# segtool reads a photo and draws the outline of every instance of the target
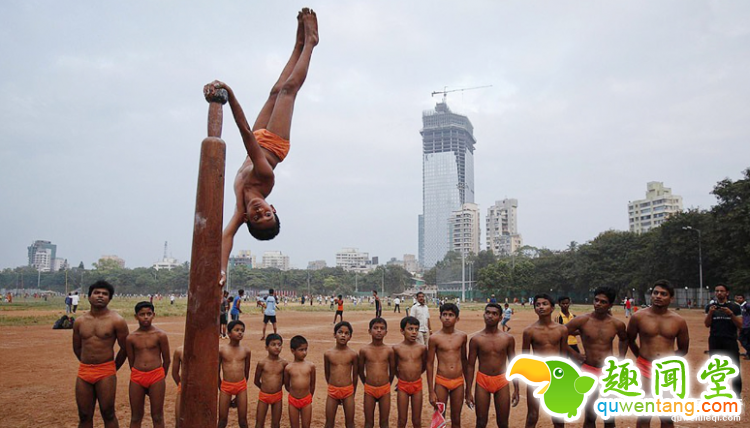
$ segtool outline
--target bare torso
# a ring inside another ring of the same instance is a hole
[[[285,375],[288,380],[288,390],[290,394],[296,398],[302,398],[311,393],[311,379],[314,375],[315,365],[306,361],[296,361],[286,365],[285,369]]]
[[[333,386],[340,387],[351,385],[354,381],[353,376],[353,370],[358,364],[358,354],[350,348],[340,349],[335,347],[330,349],[324,354],[324,358],[327,363],[328,375],[328,384]]]
[[[74,327],[74,335],[77,334],[81,339],[80,361],[85,364],[99,364],[114,360],[115,355],[114,350],[114,345],[117,338],[117,330],[124,328],[127,332],[127,325],[124,319],[120,315],[115,312],[107,310],[107,312],[98,315],[88,312],[79,317],[75,322]]]
[[[288,364],[286,360],[280,358],[274,359],[266,358],[258,363],[257,371],[261,372],[261,376],[260,381],[261,385],[260,389],[262,392],[271,394],[280,391],[283,385],[283,377],[285,369]]]
[[[260,176],[255,173],[254,165],[250,157],[246,156],[245,160],[237,172],[234,183],[234,189],[238,205],[244,208],[248,201],[259,194],[265,198],[270,194],[275,184],[275,176]],[[279,161],[277,157],[267,150],[263,149],[265,157],[272,169],[274,170]]]
[[[390,382],[390,363],[393,356],[393,348],[382,344],[377,346],[370,344],[361,348],[359,352],[364,364],[365,376],[365,382],[370,385],[375,386],[380,386]]]
[[[246,378],[249,368],[249,364],[251,355],[251,351],[242,345],[234,346],[227,344],[220,347],[219,352],[223,378],[226,382],[238,382]]]
[[[465,360],[465,355],[462,357],[461,353],[466,351],[467,333],[456,330],[452,333],[448,334],[441,330],[429,338],[430,342],[435,342],[435,353],[438,362],[436,374],[449,379],[454,379],[463,376],[463,368],[462,361]]]
[[[412,382],[418,380],[426,368],[424,364],[427,351],[427,347],[418,343],[409,344],[401,343],[393,346],[396,362],[396,375],[400,380]]]
[[[683,329],[687,329],[686,324],[683,318],[672,311],[668,310],[662,314],[656,313],[651,307],[637,312],[631,319],[630,323],[636,323],[639,341],[639,356],[651,361],[667,356],[675,355],[675,345],[678,339],[678,336]]]
[[[524,330],[524,335],[529,335],[529,340],[530,348],[535,355],[550,356],[564,355],[562,344],[567,343],[568,331],[564,325],[554,323],[544,324],[536,322]]]
[[[493,334],[482,331],[470,339],[474,346],[476,346],[479,371],[489,376],[495,376],[506,372],[509,344],[514,341],[511,335],[507,333],[498,331]]]
[[[134,352],[132,367],[141,371],[151,371],[163,365],[161,345],[166,338],[166,333],[155,327],[148,331],[137,330],[129,335],[127,339],[127,343]]]

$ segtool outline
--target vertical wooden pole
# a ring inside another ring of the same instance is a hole
[[[218,385],[218,336],[221,290],[218,282],[220,275],[222,229],[223,221],[223,200],[225,173],[225,142],[221,139],[222,117],[222,106],[227,100],[226,91],[222,90],[205,95],[209,102],[208,125],[208,137],[202,141],[195,211],[187,312],[181,381],[182,385],[180,426],[184,428],[202,428],[215,427],[217,423]]]

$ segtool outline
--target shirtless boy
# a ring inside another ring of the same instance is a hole
[[[613,316],[610,311],[616,301],[616,291],[608,287],[599,287],[594,291],[593,312],[573,318],[566,325],[569,335],[580,335],[584,355],[578,352],[570,346],[569,354],[582,364],[582,369],[598,377],[602,375],[602,367],[606,358],[614,354],[613,344],[614,338],[618,337],[618,358],[623,359],[627,353],[628,341],[625,324]],[[599,396],[596,390],[588,399],[583,427],[587,428],[596,426],[597,415],[594,410],[594,404]],[[604,422],[605,427],[615,427],[615,420],[611,418]]]
[[[276,84],[272,87],[269,97],[251,129],[242,109],[231,88],[222,82],[216,81],[203,87],[207,99],[215,98],[217,90],[224,89],[228,92],[228,101],[245,146],[248,156],[237,173],[234,184],[236,203],[235,212],[224,231],[222,241],[222,273],[221,284],[225,279],[225,274],[235,235],[242,224],[246,224],[251,235],[259,240],[271,240],[279,233],[280,223],[274,207],[266,202],[266,198],[271,192],[275,183],[274,168],[287,157],[290,146],[290,131],[295,100],[298,92],[306,78],[313,49],[319,41],[316,13],[304,7],[297,17],[298,24],[294,49]]]
[[[292,428],[309,428],[311,423],[312,413],[312,401],[315,390],[316,382],[316,369],[314,364],[305,360],[308,350],[308,342],[304,337],[299,335],[293,337],[290,342],[290,346],[294,357],[294,361],[286,365],[284,371],[284,377],[285,387],[288,392],[289,410],[290,423]]]
[[[175,427],[180,428],[180,414],[181,392],[181,369],[183,354],[183,346],[181,345],[174,350],[172,361],[172,377],[177,387],[177,394],[175,404]]]
[[[486,305],[484,315],[485,329],[470,339],[469,346],[467,376],[466,403],[471,409],[476,405],[476,428],[482,428],[487,427],[490,402],[494,401],[497,426],[501,428],[507,428],[511,403],[514,408],[519,403],[519,387],[518,380],[513,380],[513,388],[512,399],[505,374],[507,367],[507,363],[515,357],[515,340],[509,333],[501,332],[498,327],[502,314],[501,306],[495,302]],[[475,396],[471,391],[477,359],[479,360],[479,366]]]
[[[283,395],[282,388],[284,385],[284,371],[288,362],[280,357],[283,343],[283,338],[279,335],[275,333],[269,335],[265,338],[266,348],[268,355],[265,359],[259,361],[257,365],[254,379],[254,383],[260,390],[257,406],[256,415],[256,428],[264,428],[266,416],[269,406],[271,407],[271,428],[279,428],[283,405]]]
[[[106,281],[97,281],[89,287],[88,296],[91,310],[77,318],[73,328],[73,350],[80,363],[76,381],[75,392],[79,418],[79,427],[93,427],[93,417],[97,400],[105,427],[119,427],[115,412],[116,373],[127,357],[126,348],[126,339],[129,333],[126,321],[118,314],[109,310],[107,306],[114,296],[114,287]],[[115,357],[114,350],[116,340],[120,349]]]
[[[654,283],[651,293],[651,307],[637,312],[630,318],[627,329],[630,350],[637,359],[636,363],[641,375],[644,390],[648,396],[651,389],[651,362],[664,357],[676,355],[683,356],[687,354],[689,346],[689,335],[686,321],[674,311],[668,310],[674,295],[674,287],[668,280],[659,280]],[[637,421],[637,427],[649,427],[651,417],[640,417]],[[668,418],[661,418],[661,427],[673,427],[673,422]]]
[[[398,428],[405,428],[407,424],[409,404],[411,403],[412,413],[412,425],[416,428],[421,428],[422,398],[422,373],[426,370],[427,356],[427,347],[418,342],[420,322],[416,317],[408,316],[402,319],[400,324],[401,332],[404,337],[403,342],[393,346],[395,361],[398,393],[397,397],[398,419]]]
[[[326,428],[333,428],[335,424],[335,417],[339,405],[343,404],[345,419],[345,428],[354,428],[354,401],[358,378],[358,354],[347,345],[351,339],[353,332],[351,324],[343,320],[334,326],[334,337],[336,341],[336,345],[324,353],[324,361],[325,378],[328,385],[328,394],[326,404]]]
[[[563,325],[556,323],[551,319],[554,311],[554,300],[547,294],[538,294],[533,299],[534,308],[539,320],[527,327],[523,332],[522,354],[532,354],[543,356],[567,356],[567,349],[568,329]],[[526,428],[532,428],[536,426],[539,416],[539,399],[533,396],[533,388],[527,384],[527,409]],[[564,422],[556,417],[552,419],[554,427],[564,427]]]
[[[240,343],[244,336],[245,326],[242,321],[233,321],[228,324],[228,331],[230,342],[219,347],[219,364],[220,372],[223,372],[223,379],[219,379],[220,386],[219,407],[219,417],[218,428],[226,428],[230,404],[236,404],[238,412],[238,420],[240,428],[247,428],[247,381],[249,377],[251,356],[251,351]],[[231,400],[234,395],[235,401]]]
[[[395,358],[393,348],[384,344],[383,340],[387,333],[387,322],[382,318],[376,317],[370,321],[368,331],[372,338],[371,343],[361,348],[359,352],[359,373],[360,379],[364,385],[364,398],[365,428],[374,428],[374,418],[376,402],[379,407],[379,428],[387,428],[389,424],[390,404],[390,389],[395,373]]]
[[[131,368],[131,375],[129,389],[129,394],[131,409],[131,428],[141,427],[144,411],[145,394],[149,394],[151,416],[154,428],[164,427],[164,401],[166,389],[165,377],[170,365],[169,343],[166,333],[152,325],[155,314],[153,304],[144,300],[135,305],[135,317],[139,324],[139,328],[128,336],[126,342],[126,347],[129,364]]]
[[[450,416],[452,427],[456,428],[460,427],[460,416],[464,400],[465,392],[464,378],[467,367],[467,343],[468,337],[466,333],[455,329],[455,325],[459,319],[459,309],[454,303],[448,303],[440,306],[440,320],[442,324],[442,329],[429,338],[427,361],[427,379],[429,394],[429,402],[435,408],[438,402],[447,403],[450,397]],[[435,370],[435,357],[437,357],[437,370]]]

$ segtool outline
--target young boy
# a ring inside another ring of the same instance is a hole
[[[382,318],[376,317],[370,321],[368,331],[372,338],[372,342],[359,350],[359,373],[360,379],[364,385],[364,398],[365,428],[370,428],[374,427],[375,404],[379,404],[380,420],[379,427],[384,428],[389,427],[390,401],[390,389],[395,371],[395,360],[393,348],[384,344],[383,340],[387,333],[387,322]]]
[[[345,419],[345,428],[354,428],[354,400],[358,378],[358,356],[356,352],[347,346],[352,337],[353,331],[351,324],[343,320],[334,326],[334,337],[336,341],[336,345],[324,353],[324,361],[325,378],[328,385],[328,395],[326,403],[326,428],[333,428],[335,424],[335,417],[339,405],[343,404]]]
[[[176,428],[180,428],[180,414],[181,392],[181,365],[183,354],[183,347],[182,345],[175,349],[172,360],[172,377],[174,381],[177,386],[177,394],[175,404],[175,424]]]
[[[570,311],[571,301],[570,297],[566,296],[562,296],[558,298],[558,305],[560,309],[560,313],[554,318],[557,323],[563,325],[567,324],[577,316]],[[580,354],[580,350],[578,346],[578,341],[574,334],[570,334],[567,340],[568,346],[575,352]]]
[[[169,344],[166,333],[151,324],[155,315],[153,303],[143,301],[135,305],[135,317],[139,324],[139,328],[128,336],[126,343],[128,359],[131,369],[131,376],[129,388],[129,393],[131,409],[131,427],[140,427],[143,419],[145,395],[149,394],[152,421],[154,427],[164,427],[164,402],[166,387],[165,378],[170,365]]]
[[[476,402],[476,428],[482,428],[487,427],[490,402],[494,400],[496,415],[497,426],[501,428],[507,428],[511,403],[514,408],[519,403],[519,388],[518,381],[514,379],[512,401],[505,375],[508,362],[515,358],[515,340],[509,333],[499,331],[498,326],[502,313],[500,305],[496,303],[486,304],[484,315],[485,329],[472,338],[469,343],[469,350],[467,375],[466,402],[469,408],[473,408]],[[477,359],[479,360],[479,367],[475,395],[472,395],[471,388],[474,378],[474,372]]]
[[[231,303],[231,308],[230,313],[232,321],[238,321],[242,312],[241,307],[242,300],[244,296],[244,289],[238,290],[238,295],[234,299],[232,305]]]
[[[315,390],[316,382],[316,369],[313,363],[305,361],[308,350],[308,342],[304,337],[299,335],[293,337],[290,342],[290,346],[294,357],[294,361],[286,365],[284,372],[284,377],[285,387],[289,394],[289,415],[292,428],[309,428],[311,423],[312,413],[312,401]]]
[[[343,315],[344,303],[342,295],[338,295],[338,297],[337,298],[332,300],[332,306],[334,303],[337,305],[337,309],[334,316],[334,319],[333,323],[336,324],[336,320],[340,315],[340,322],[343,322]]]
[[[513,310],[510,308],[508,303],[505,303],[504,308],[505,308],[503,312],[502,326],[503,332],[507,332],[511,330],[511,328],[507,324],[510,320],[513,314]]]
[[[568,328],[554,322],[551,317],[554,310],[554,300],[547,294],[540,294],[533,297],[534,308],[539,320],[527,327],[523,333],[522,353],[539,355],[546,356],[567,356],[567,348]],[[533,390],[532,386],[527,386],[527,411],[526,428],[536,427],[539,416],[539,399],[533,396]],[[557,418],[552,419],[554,427],[564,427],[564,422]]]
[[[271,428],[279,428],[280,422],[282,411],[282,401],[283,397],[282,388],[284,384],[284,372],[288,362],[279,356],[282,350],[283,340],[281,336],[275,333],[269,335],[265,338],[266,348],[268,355],[266,358],[258,362],[254,379],[254,383],[260,390],[256,413],[256,428],[261,428],[265,426],[265,420],[269,405],[271,407]]]
[[[412,407],[412,427],[421,427],[422,399],[422,373],[426,370],[427,356],[427,347],[418,343],[420,322],[416,317],[408,316],[402,319],[400,325],[402,334],[404,338],[403,342],[393,346],[396,370],[396,375],[398,379],[397,390],[398,428],[405,428],[408,420],[408,410],[410,402]]]
[[[232,297],[229,296],[229,292],[225,290],[223,293],[220,309],[220,329],[219,334],[221,339],[227,339],[228,337],[227,333],[228,315],[229,309],[232,302]]]
[[[454,303],[447,303],[440,306],[440,319],[442,323],[442,329],[430,337],[428,346],[427,367],[427,378],[430,404],[436,407],[438,402],[447,403],[450,398],[450,416],[452,428],[459,428],[461,423],[460,417],[465,395],[465,389],[464,378],[467,366],[467,334],[454,328],[459,319],[459,309]],[[435,357],[437,357],[437,372],[435,368]]]
[[[247,381],[249,377],[251,356],[251,351],[240,343],[244,336],[245,326],[242,321],[233,321],[228,324],[229,343],[219,347],[219,362],[220,372],[223,372],[223,379],[220,379],[219,416],[218,428],[226,428],[230,404],[236,404],[240,428],[247,428]],[[233,403],[232,399],[233,395],[235,399]]]

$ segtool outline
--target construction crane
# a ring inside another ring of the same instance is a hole
[[[464,91],[478,89],[492,87],[492,85],[483,85],[485,86],[480,86],[474,87],[464,88],[449,90],[447,90],[447,86],[445,86],[443,91],[433,91],[430,95],[434,97],[434,95],[438,94],[442,94],[443,96],[443,103],[446,103],[447,93],[456,92],[462,92]]]

